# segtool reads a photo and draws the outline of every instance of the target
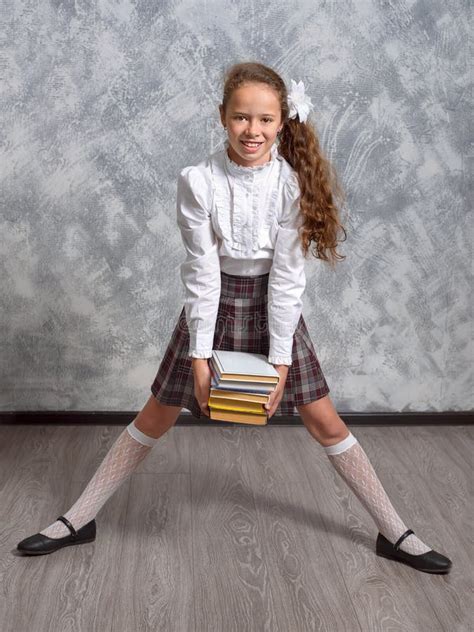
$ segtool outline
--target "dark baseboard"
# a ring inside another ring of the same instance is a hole
[[[121,412],[105,411],[101,412],[87,411],[6,411],[0,413],[0,425],[20,425],[24,424],[47,425],[122,425],[130,423],[136,416],[138,412]],[[446,411],[444,412],[382,412],[350,413],[339,412],[340,417],[349,425],[386,426],[433,425],[470,425],[474,423],[474,411]],[[213,421],[205,416],[198,420],[189,413],[181,413],[175,425],[185,426],[190,425],[236,426],[236,424],[229,422]],[[299,416],[272,416],[267,425],[301,426],[303,422]],[[245,427],[254,427],[246,423]]]

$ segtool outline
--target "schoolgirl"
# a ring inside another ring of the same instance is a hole
[[[275,414],[300,415],[310,434],[322,445],[331,463],[368,511],[379,529],[375,550],[378,555],[403,562],[419,570],[432,573],[449,573],[452,561],[423,543],[397,514],[360,443],[337,414],[329,396],[330,391],[302,315],[302,299],[306,283],[304,264],[309,252],[332,265],[342,257],[336,250],[341,223],[336,202],[343,197],[335,172],[321,152],[316,134],[307,119],[313,105],[305,93],[303,83],[292,81],[290,93],[278,72],[258,62],[236,64],[227,73],[219,116],[227,135],[225,146],[197,164],[183,168],[179,175],[177,189],[177,221],[187,256],[180,269],[186,300],[151,388],[151,396],[138,416],[122,431],[75,505],[47,528],[21,541],[16,547],[25,554],[47,554],[66,546],[94,541],[96,534],[95,516],[108,499],[151,450],[158,440],[175,422],[183,407],[198,418],[209,414],[208,401],[212,376],[208,362],[213,349],[248,351],[265,354],[282,377],[267,406],[269,418]]]

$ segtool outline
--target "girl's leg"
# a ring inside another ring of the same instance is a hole
[[[370,513],[380,532],[393,545],[408,529],[397,513],[375,472],[363,448],[338,415],[329,397],[329,395],[305,405],[298,406],[298,410],[306,427],[310,433],[323,447],[329,459],[332,464],[366,509]],[[419,555],[432,550],[413,534],[411,534],[401,542],[400,549],[412,555]]]
[[[119,435],[81,495],[76,502],[64,515],[72,524],[76,531],[93,519],[105,503],[148,454],[162,435],[174,425],[181,411],[180,407],[169,406],[159,403],[152,394],[144,407],[134,420]],[[58,520],[39,533],[52,538],[60,538],[70,535],[70,531],[63,522]]]

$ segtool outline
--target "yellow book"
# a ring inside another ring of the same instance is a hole
[[[225,410],[231,410],[240,412],[259,413],[264,412],[264,405],[261,403],[246,402],[241,400],[230,400],[223,398],[210,396],[208,403],[210,408],[217,408]]]
[[[210,409],[210,419],[215,420],[219,420],[252,425],[267,425],[268,417],[266,413],[262,414],[263,415],[257,414],[242,413],[218,409]]]
[[[256,402],[264,404],[268,402],[271,394],[253,394],[244,392],[225,390],[214,388],[210,388],[210,396],[230,400],[236,400],[248,402]]]

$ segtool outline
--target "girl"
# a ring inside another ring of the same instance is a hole
[[[283,80],[274,70],[259,63],[240,63],[228,70],[219,117],[227,133],[226,146],[195,166],[185,167],[179,174],[177,190],[177,220],[187,257],[180,270],[185,290],[185,303],[151,388],[152,394],[140,413],[118,437],[100,467],[72,508],[47,528],[19,543],[17,549],[27,554],[47,554],[65,546],[94,541],[96,533],[95,516],[107,500],[151,450],[157,441],[175,422],[183,406],[195,416],[208,415],[211,375],[208,361],[214,349],[239,350],[265,354],[282,377],[267,406],[268,414],[299,414],[311,435],[322,445],[332,465],[370,513],[379,530],[376,545],[376,554],[400,561],[424,572],[449,573],[451,561],[422,542],[404,523],[392,505],[363,448],[338,415],[330,399],[328,387],[302,315],[302,298],[305,287],[304,263],[309,252],[332,265],[343,257],[336,250],[339,230],[344,231],[335,201],[336,196],[343,197],[335,172],[323,156],[314,129],[306,120],[312,107],[301,81],[288,92]]]

